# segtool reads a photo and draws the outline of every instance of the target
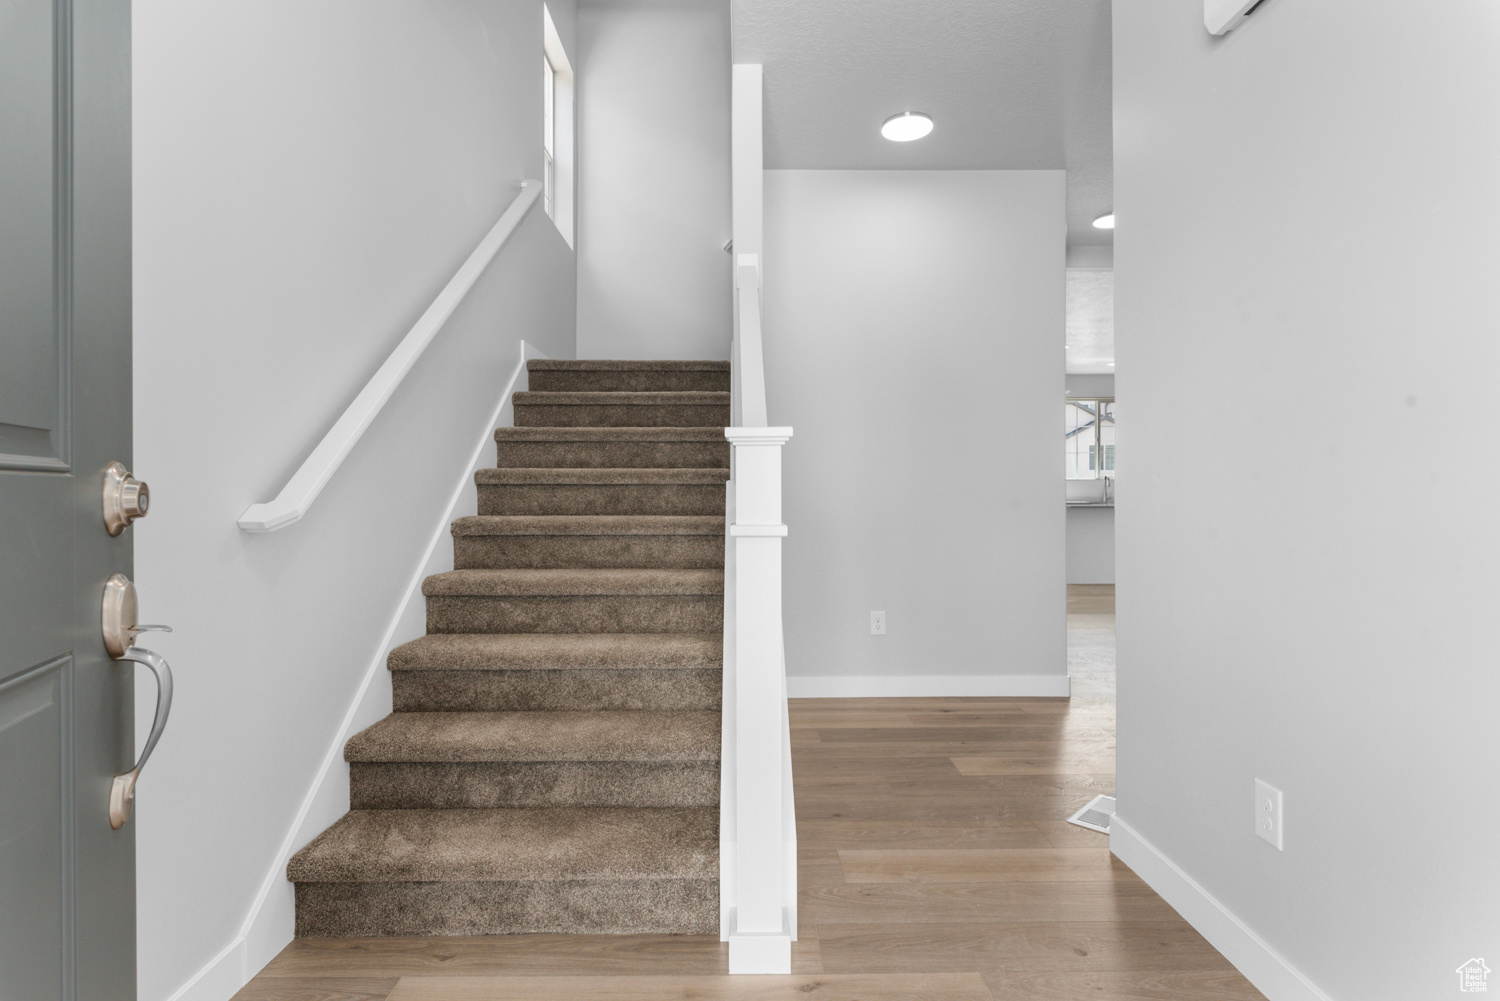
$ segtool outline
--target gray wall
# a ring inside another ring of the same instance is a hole
[[[727,359],[731,325],[731,260],[722,247],[731,235],[729,150],[730,46],[728,3],[711,0],[602,0],[580,4],[578,19],[580,58],[579,118],[578,349],[579,357]]]
[[[1068,584],[1115,584],[1115,512],[1113,507],[1091,507],[1069,506],[1066,515],[1066,579]]]
[[[1500,260],[1496,138],[1500,133],[1500,6],[1472,0],[1423,5],[1359,0],[1267,4],[1225,40],[1206,35],[1197,1],[1115,4],[1118,388],[1128,405],[1118,436],[1128,482],[1120,492],[1118,514],[1119,817],[1330,998],[1390,1001],[1458,996],[1455,968],[1471,957],[1500,954],[1500,865],[1497,861],[1500,672],[1496,668],[1500,471],[1489,452],[1490,374],[1500,369],[1494,295]],[[1253,834],[1255,777],[1285,791],[1285,850],[1279,852]],[[1296,986],[1276,989],[1272,1000],[1315,996]]]
[[[142,614],[177,630],[152,640],[178,673],[172,720],[141,782],[135,828],[139,849],[140,998],[161,1001],[206,967],[193,998],[229,997],[243,962],[253,969],[291,936],[290,888],[276,868],[277,855],[400,602],[513,367],[520,337],[561,358],[573,354],[574,257],[538,204],[412,371],[303,521],[271,535],[248,535],[235,524],[246,505],[271,499],[513,199],[521,179],[541,177],[541,2],[499,4],[334,0],[317,4],[231,0],[211,4],[142,0],[134,6],[135,470],[152,487],[152,514],[133,528]],[[210,962],[235,941],[267,875],[280,925],[211,968]],[[144,737],[155,692],[143,681],[137,734]],[[567,3],[553,1],[560,31],[568,31]]]
[[[1073,398],[1086,397],[1112,398],[1115,394],[1115,376],[1107,374],[1082,374],[1070,373],[1065,376],[1066,395]]]
[[[1064,675],[1064,515],[1060,436],[1063,377],[1063,177],[1060,171],[809,171],[769,171],[766,176],[766,367],[771,423],[796,428],[784,454],[786,651],[794,693],[889,693],[914,684],[913,694],[939,694],[926,682],[935,677],[966,676],[971,692],[991,691],[996,676]],[[870,636],[869,613],[887,611],[888,635]],[[808,688],[807,676],[842,679],[843,687]]]

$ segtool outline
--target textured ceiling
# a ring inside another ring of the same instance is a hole
[[[1113,271],[1105,269],[1070,269],[1066,273],[1066,372],[1070,374],[1114,373]]]
[[[1109,245],[1113,234],[1091,228],[1091,219],[1111,209],[1110,0],[732,0],[734,61],[765,64],[766,165],[771,168],[914,169],[1067,169],[1069,245]],[[937,124],[931,136],[913,143],[890,143],[879,136],[879,125],[892,114],[907,110],[927,112]]]

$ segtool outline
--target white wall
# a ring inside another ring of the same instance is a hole
[[[1064,512],[1062,467],[1064,191],[1062,171],[767,171],[765,221],[765,354],[771,423],[796,428],[784,453],[786,649],[792,694],[1065,694]],[[870,636],[869,611],[887,611],[888,635]]]
[[[1066,253],[1066,267],[1071,268],[1108,270],[1113,268],[1113,246],[1072,245],[1068,247]]]
[[[133,529],[143,618],[173,624],[176,633],[149,638],[177,670],[177,692],[171,723],[140,783],[137,813],[141,999],[156,1001],[173,995],[236,940],[268,873],[274,921],[192,987],[190,998],[224,998],[290,936],[290,885],[276,875],[277,855],[378,647],[515,362],[520,337],[559,357],[572,356],[576,273],[572,255],[538,204],[429,349],[302,522],[270,535],[243,534],[234,523],[248,503],[270,499],[507,206],[525,177],[541,177],[541,3],[242,0],[206,4],[177,0],[141,0],[135,4],[135,471],[152,486],[152,514]],[[573,27],[567,0],[549,4],[569,45]],[[154,694],[147,684],[138,695],[141,736]]]
[[[1128,482],[1118,495],[1119,815],[1114,841],[1273,998],[1403,1001],[1458,996],[1455,968],[1472,957],[1500,955],[1500,868],[1497,860],[1500,671],[1496,671],[1500,465],[1475,462],[1469,430],[1493,421],[1487,386],[1500,361],[1494,314],[1499,248],[1500,6],[1483,1],[1269,3],[1222,41],[1205,34],[1198,0],[1115,4],[1118,388],[1129,407],[1118,431]],[[1253,835],[1253,779],[1262,778],[1285,791],[1285,851]],[[1205,372],[1228,419],[1201,421]]]
[[[577,15],[582,79],[579,90],[578,354],[583,358],[727,359],[731,322],[730,258],[722,248],[731,235],[729,149],[730,48],[728,3],[715,0],[584,0]]]

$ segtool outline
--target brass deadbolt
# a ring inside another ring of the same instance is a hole
[[[135,520],[148,514],[149,490],[147,484],[134,478],[120,462],[111,462],[105,471],[103,486],[103,509],[105,525],[110,536],[118,536]]]

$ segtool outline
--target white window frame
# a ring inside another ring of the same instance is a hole
[[[544,84],[551,83],[550,93],[543,93],[544,133],[543,137],[544,203],[547,213],[571,248],[574,244],[575,216],[575,152],[574,73],[549,10],[543,5],[543,53],[545,66]]]
[[[549,217],[555,217],[554,209],[555,167],[555,109],[556,73],[550,58],[544,53],[544,113],[543,117],[544,127],[543,149],[544,155],[544,207]]]
[[[1114,478],[1116,450],[1113,442],[1106,446],[1103,441],[1103,422],[1097,417],[1088,430],[1089,437],[1087,451],[1080,450],[1079,455],[1088,455],[1086,475],[1072,476],[1068,478],[1089,480]],[[1066,405],[1095,404],[1097,414],[1104,404],[1115,405],[1114,397],[1070,397],[1066,401]],[[1115,424],[1116,418],[1111,410],[1111,424]]]

